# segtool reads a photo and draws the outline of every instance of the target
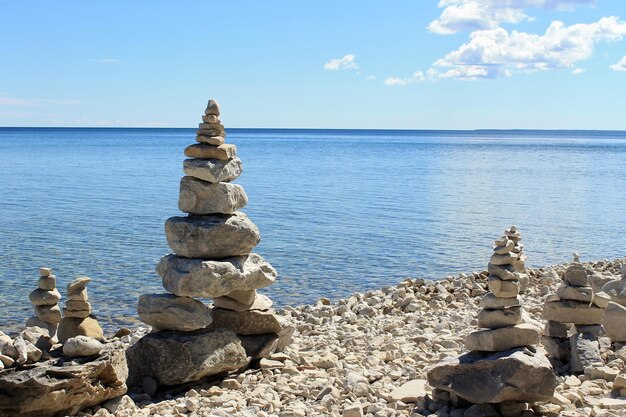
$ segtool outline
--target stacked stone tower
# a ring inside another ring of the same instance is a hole
[[[240,209],[247,204],[248,199],[242,186],[230,183],[241,175],[243,167],[235,145],[224,143],[226,133],[220,119],[220,108],[216,100],[210,100],[196,134],[197,143],[187,147],[184,152],[187,157],[183,164],[184,176],[180,182],[179,209],[188,215],[169,218],[164,225],[168,244],[174,253],[162,257],[156,269],[168,294],[146,294],[139,297],[138,312],[141,320],[153,327],[153,332],[142,344],[155,346],[166,339],[182,341],[184,337],[188,345],[207,343],[218,334],[206,330],[227,331],[218,335],[225,343],[212,345],[211,349],[233,349],[230,362],[222,367],[202,370],[202,376],[242,367],[241,361],[233,359],[243,352],[250,358],[268,355],[289,337],[271,307],[273,302],[267,297],[257,293],[257,289],[268,286],[274,282],[277,274],[273,267],[257,254],[251,253],[260,240],[259,230]],[[197,378],[196,374],[180,375],[179,379],[161,378],[162,372],[152,368],[145,370],[145,374],[166,385],[185,382]],[[215,306],[212,310],[197,298],[212,298]],[[139,367],[149,368],[139,355],[131,354],[140,363]],[[232,345],[232,332],[241,351]]]
[[[595,293],[589,283],[588,277],[593,272],[587,270],[580,262],[579,256],[575,253],[574,260],[563,274],[563,281],[556,294],[548,298],[544,305],[543,318],[547,320],[542,337],[543,343],[549,355],[565,363],[569,363],[570,372],[577,373],[582,372],[586,366],[602,361],[600,355],[598,337],[605,332],[601,325],[605,309],[609,303],[609,296],[603,292]],[[587,353],[581,357],[579,350],[585,350]],[[588,354],[595,351],[595,355]]]
[[[493,254],[488,265],[490,292],[483,296],[479,303],[482,308],[478,316],[478,325],[481,329],[468,335],[465,342],[465,348],[471,351],[459,357],[448,358],[428,371],[429,384],[438,389],[450,392],[472,403],[480,404],[485,403],[500,404],[501,411],[515,409],[523,409],[526,402],[545,401],[551,397],[557,384],[552,368],[545,356],[534,347],[539,344],[539,329],[526,321],[519,292],[519,282],[523,275],[517,268],[523,268],[524,257],[518,230],[513,226],[493,244]]]
[[[100,340],[104,339],[103,331],[96,317],[92,315],[91,305],[88,300],[87,285],[92,279],[88,277],[79,277],[68,284],[67,291],[67,299],[63,313],[63,318],[59,324],[58,333],[59,342],[64,343],[69,339],[76,336],[86,336]]]
[[[35,309],[35,316],[28,319],[26,327],[37,326],[48,330],[51,338],[55,338],[57,331],[58,325],[62,318],[60,309],[58,303],[61,297],[60,293],[56,288],[56,277],[50,268],[42,267],[40,270],[40,277],[38,283],[38,288],[30,293],[29,298]]]

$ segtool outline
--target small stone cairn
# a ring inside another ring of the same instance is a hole
[[[103,331],[96,317],[92,315],[91,305],[88,301],[88,295],[86,287],[91,280],[89,277],[79,277],[71,282],[67,288],[67,299],[63,313],[63,318],[59,324],[58,333],[58,338],[60,343],[65,343],[68,339],[80,336],[86,336],[98,340],[104,340]]]
[[[210,100],[196,134],[196,143],[187,147],[183,153],[188,157],[183,164],[184,176],[180,182],[179,209],[188,216],[170,218],[164,223],[167,241],[174,254],[165,255],[157,265],[156,271],[161,277],[166,294],[143,294],[138,301],[138,313],[141,320],[153,328],[153,333],[142,338],[129,352],[129,363],[131,370],[131,384],[141,384],[141,377],[154,379],[159,385],[176,385],[226,371],[235,370],[247,365],[249,360],[268,356],[286,344],[293,332],[293,328],[283,326],[271,308],[273,302],[267,297],[257,293],[257,289],[268,286],[274,282],[277,275],[273,267],[260,256],[251,252],[260,240],[259,230],[240,209],[247,204],[248,199],[242,186],[230,183],[241,175],[242,167],[235,144],[224,144],[226,133],[220,119],[220,106],[215,100]],[[213,310],[196,298],[213,298]]]
[[[626,344],[626,264],[621,266],[621,279],[608,282],[603,286],[602,291],[610,296],[610,302],[606,308],[603,321],[603,325],[609,338],[614,342],[622,344]]]
[[[61,295],[56,288],[56,277],[53,273],[52,269],[43,266],[40,270],[40,277],[38,283],[38,288],[33,291],[29,294],[29,298],[35,309],[35,315],[27,320],[26,327],[32,327],[36,326],[48,330],[50,337],[55,341],[58,325],[62,318],[60,309],[58,305]]]
[[[515,408],[523,409],[527,402],[544,401],[550,399],[557,384],[552,367],[544,354],[534,347],[539,344],[539,329],[527,322],[519,292],[519,283],[523,275],[525,256],[522,252],[519,233],[514,226],[505,231],[505,235],[494,242],[493,254],[488,265],[489,279],[489,292],[482,297],[479,304],[482,308],[478,316],[478,325],[481,329],[468,335],[464,345],[470,352],[455,358],[448,358],[428,371],[428,380],[430,385],[438,389],[451,392],[456,396],[476,404],[490,403],[499,404],[502,412]]]
[[[604,332],[601,324],[605,309],[609,303],[609,296],[603,292],[595,293],[589,283],[589,276],[593,274],[593,270],[588,270],[582,265],[578,254],[574,254],[573,261],[563,274],[563,281],[555,294],[546,300],[543,311],[543,317],[547,322],[544,328],[542,339],[544,345],[550,356],[564,363],[569,365],[569,372],[574,373],[583,372],[585,367],[593,365],[602,364],[598,339]]]

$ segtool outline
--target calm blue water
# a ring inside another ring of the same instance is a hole
[[[230,130],[227,141],[238,145],[245,172],[237,182],[244,186],[251,202],[244,210],[262,231],[262,242],[256,249],[280,271],[279,281],[264,291],[280,306],[311,302],[322,296],[337,298],[355,292],[396,283],[409,275],[436,279],[449,274],[484,269],[490,253],[491,242],[513,223],[521,229],[531,267],[568,261],[572,251],[579,251],[584,259],[613,258],[626,255],[626,132],[477,131],[473,132],[320,130]],[[89,289],[94,310],[109,329],[134,321],[136,300],[141,293],[163,290],[153,267],[168,250],[162,226],[167,217],[178,215],[177,198],[185,145],[194,142],[193,129],[1,129],[0,141],[0,329],[13,330],[32,314],[27,294],[36,287],[39,265],[55,269],[62,294],[68,281],[82,274],[93,277]]]

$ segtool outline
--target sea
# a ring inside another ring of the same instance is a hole
[[[227,142],[236,144],[245,170],[236,182],[244,186],[250,202],[243,210],[261,230],[262,240],[256,249],[280,274],[275,284],[260,291],[272,298],[277,308],[314,302],[323,296],[335,300],[352,294],[394,285],[408,277],[436,280],[446,276],[485,269],[491,253],[491,243],[513,224],[520,228],[529,266],[537,267],[570,261],[574,251],[584,260],[611,259],[626,256],[626,131],[458,131],[227,129]],[[140,294],[164,292],[154,266],[169,250],[164,233],[164,220],[180,214],[177,203],[185,147],[194,142],[194,129],[40,128],[0,128],[0,331],[15,332],[34,314],[27,295],[37,287],[39,266],[53,267],[62,295],[68,282],[81,275],[93,278],[88,288],[92,308],[108,333],[137,323],[136,304]]]

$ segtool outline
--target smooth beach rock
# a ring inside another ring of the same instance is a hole
[[[495,254],[504,255],[512,251],[512,249],[515,247],[515,243],[511,240],[510,240],[505,236],[504,236],[497,240],[496,240],[493,246],[493,250]]]
[[[215,115],[208,115],[206,114],[202,116],[202,119],[205,124],[206,123],[221,124],[219,117]]]
[[[282,330],[282,326],[273,310],[264,311],[256,310],[243,311],[239,312],[221,308],[212,308],[212,314],[213,322],[211,325],[212,328],[217,329],[222,328],[231,330],[239,335],[250,335],[270,333],[278,333]]]
[[[588,276],[586,268],[579,264],[574,264],[567,268],[564,274],[564,280],[566,284],[573,286],[584,287],[588,286]]]
[[[236,212],[232,214],[221,214],[181,217],[172,217],[165,222],[165,229],[167,241],[170,247],[177,255],[189,258],[195,258],[218,259],[248,254],[260,242],[260,233],[255,224],[250,221],[246,215],[240,212]]]
[[[148,334],[127,350],[128,365],[130,370],[129,385],[141,386],[144,376],[154,379],[158,385],[176,385],[192,381],[196,381],[208,376],[239,369],[247,365],[246,353],[237,336],[230,330],[210,330],[205,329],[192,332],[161,332]]]
[[[257,292],[255,288],[254,290],[235,290],[226,294],[226,296],[238,302],[245,304],[252,304],[257,296]]]
[[[237,149],[236,145],[230,144],[225,144],[217,146],[205,144],[195,144],[187,147],[184,151],[185,156],[191,158],[212,159],[227,160],[235,157],[237,153]]]
[[[584,325],[601,323],[604,313],[604,309],[582,302],[567,300],[560,301],[545,302],[542,317],[546,320],[567,323],[579,324]]]
[[[58,415],[75,415],[82,409],[99,404],[108,399],[118,397],[128,391],[125,382],[129,374],[124,353],[125,347],[120,343],[110,343],[103,346],[102,354],[97,358],[86,362],[75,361],[59,364],[54,361],[40,363],[35,367],[23,368],[4,375],[0,380],[0,414],[4,417],[34,417]]]
[[[432,387],[453,393],[466,400],[473,403],[499,403],[507,401],[522,401],[526,402],[549,401],[553,395],[558,383],[551,365],[545,355],[540,353],[532,353],[526,349],[521,348],[492,354],[477,352],[471,352],[457,357],[446,359],[428,371],[427,376],[428,382]]]
[[[513,326],[495,329],[481,330],[470,333],[465,340],[465,346],[468,351],[487,351],[492,352],[503,351],[519,347],[535,345],[539,343],[539,331],[533,326],[529,324],[520,324]]]
[[[199,179],[213,183],[224,182],[229,182],[239,177],[243,171],[243,167],[240,159],[236,157],[225,161],[217,159],[186,159],[183,163],[183,170],[185,174]]]
[[[490,263],[488,265],[488,273],[492,276],[499,278],[503,280],[519,280],[519,274],[517,270],[514,266],[510,265],[494,265]]]
[[[208,214],[231,214],[244,207],[248,203],[248,198],[244,190],[240,185],[236,184],[220,182],[221,183],[212,183],[200,180],[193,177],[186,176],[181,179],[178,204],[179,208],[182,212],[201,215]]]
[[[562,285],[557,289],[556,295],[561,299],[566,300],[570,300],[586,302],[590,303],[593,299],[593,291],[591,287],[575,287],[567,285]]]
[[[203,129],[217,129],[223,131],[224,131],[224,127],[222,123],[218,121],[219,122],[204,122],[204,121],[198,125],[198,129],[202,130]]]
[[[259,255],[252,253],[248,255],[223,259],[219,261],[214,261],[184,258],[173,255],[167,255],[160,260],[157,266],[157,272],[162,278],[163,287],[169,292],[178,296],[201,297],[220,297],[228,294],[232,298],[245,301],[245,295],[251,293],[243,293],[241,289],[249,291],[268,286],[275,281],[277,274],[274,268]]]
[[[43,290],[38,288],[29,293],[29,298],[32,304],[36,306],[52,305],[56,305],[60,299],[61,295],[57,289],[49,290]]]
[[[488,287],[491,292],[497,297],[502,298],[512,298],[517,296],[519,292],[519,282],[517,281],[503,280],[497,277],[490,276],[488,280]]]
[[[85,276],[83,277],[79,277],[70,282],[67,287],[67,295],[70,296],[79,293],[84,290],[89,282],[91,282],[91,278]]]
[[[253,302],[248,304],[239,302],[227,296],[217,297],[213,299],[213,303],[215,307],[227,309],[235,311],[258,310],[268,310],[274,303],[266,296],[261,294],[256,296],[256,298]]]
[[[91,305],[88,301],[72,300],[67,300],[65,303],[65,308],[69,310],[80,310],[91,311]]]
[[[68,356],[73,357],[80,357],[93,356],[97,355],[101,352],[103,347],[101,343],[97,340],[90,337],[84,336],[78,336],[67,339],[63,346],[63,353]]]
[[[514,241],[514,242],[518,242],[521,238],[521,235],[518,230],[516,226],[511,226],[510,228],[505,230],[505,236]]]
[[[481,310],[478,316],[478,326],[481,328],[492,328],[492,329],[515,325],[522,323],[522,312],[521,307],[510,307],[512,308],[500,309],[485,309]]]
[[[57,332],[57,336],[60,343],[64,343],[68,339],[77,336],[87,336],[99,340],[104,340],[103,331],[94,315],[86,318],[78,318],[66,317],[61,320]]]
[[[29,318],[26,322],[26,327],[39,327],[44,329],[48,331],[48,333],[53,340],[55,340],[57,330],[58,326],[58,322],[54,323],[46,322],[35,316]],[[59,312],[59,323],[61,319],[60,309]],[[1,353],[1,348],[0,351]]]
[[[83,288],[83,289],[68,295],[68,300],[81,301],[87,301],[88,299],[88,293],[86,288]]]
[[[205,115],[209,115],[220,116],[220,106],[217,100],[211,99],[210,99],[205,110]]]
[[[91,312],[90,310],[70,310],[64,307],[63,312],[63,317],[66,318],[78,318],[82,319],[86,318],[90,316]]]
[[[47,267],[40,267],[39,269],[40,277],[47,277],[52,275],[52,269]]]
[[[515,253],[495,254],[495,253],[491,256],[490,260],[490,264],[497,266],[508,265],[513,264],[517,261],[518,257]]]
[[[605,312],[602,323],[608,337],[615,342],[626,342],[626,307],[616,303],[611,302],[605,310]]]
[[[196,139],[197,142],[216,146],[223,145],[225,142],[225,138],[223,135],[219,136],[213,136],[197,135],[195,139]]]
[[[426,389],[427,380],[421,379],[417,379],[406,382],[403,385],[393,390],[389,395],[392,401],[401,401],[404,403],[416,403],[418,399],[424,397],[430,393],[430,389]]]
[[[209,307],[202,302],[189,297],[181,297],[170,294],[146,294],[139,297],[137,310],[140,318],[143,322],[159,330],[167,330],[190,331],[201,329],[207,327],[211,322],[211,311]]]
[[[510,307],[514,307],[521,306],[522,302],[521,296],[506,298],[497,297],[492,293],[488,293],[483,296],[479,302],[480,307],[484,308],[495,309]]]
[[[47,276],[39,278],[38,283],[38,288],[45,291],[51,291],[56,289],[56,277],[53,275],[49,275],[51,276]]]
[[[226,134],[225,130],[220,128],[202,128],[204,129],[199,129],[195,132],[198,138],[199,137],[209,137],[207,138],[220,137],[225,138]]]
[[[59,323],[62,318],[61,309],[57,304],[52,306],[36,306],[35,309],[36,316],[41,320],[48,323]]]

